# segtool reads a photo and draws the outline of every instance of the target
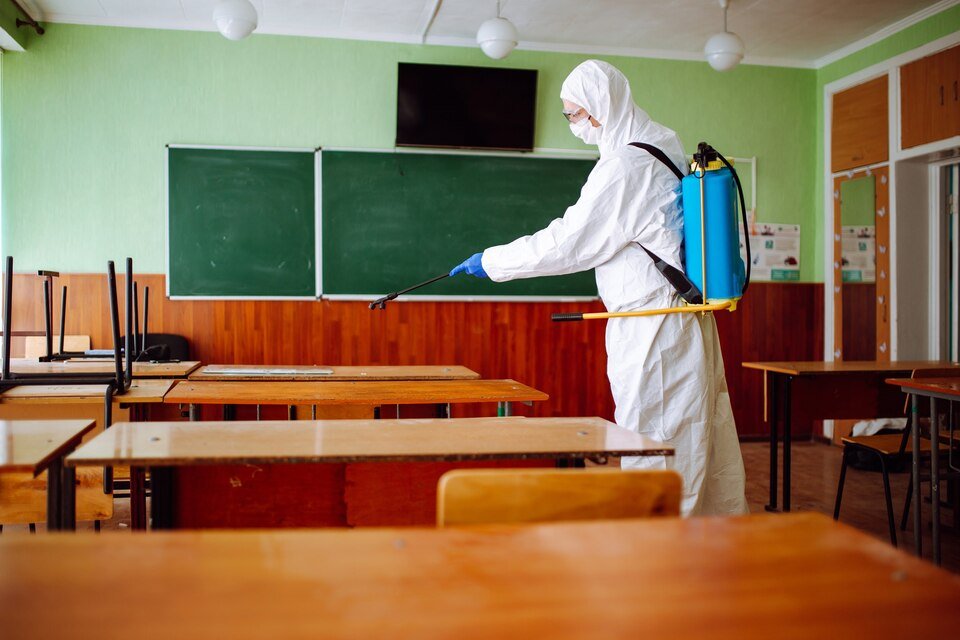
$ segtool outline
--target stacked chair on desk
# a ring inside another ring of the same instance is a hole
[[[876,461],[881,473],[884,491],[890,539],[893,546],[897,546],[897,534],[892,502],[889,476],[890,472],[900,470],[911,452],[911,439],[912,429],[923,425],[914,425],[912,418],[908,418],[906,426],[902,434],[881,434],[865,436],[848,436],[841,439],[843,447],[842,462],[835,503],[834,520],[839,519],[847,468],[855,458]],[[917,369],[912,372],[911,379],[953,377],[957,375],[957,369]],[[910,484],[908,485],[900,527],[901,531],[905,530],[911,503],[913,482],[917,481],[911,471]],[[923,458],[929,458],[931,449],[925,432],[921,429],[921,444],[920,453]],[[919,482],[930,482],[929,476],[921,476]],[[903,410],[907,412],[909,404],[909,396]],[[953,489],[954,502],[957,502],[957,491]],[[954,518],[956,522],[957,508],[954,504]],[[929,420],[928,416],[920,421]],[[942,479],[950,475],[942,475]]]
[[[111,322],[113,348],[96,356],[111,355],[114,365],[114,371],[107,373],[58,372],[54,373],[34,372],[11,372],[11,348],[13,308],[12,292],[13,286],[13,257],[7,257],[3,296],[4,308],[3,318],[2,363],[0,370],[0,393],[22,386],[67,385],[105,386],[103,424],[105,429],[111,425],[114,397],[122,396],[130,389],[132,382],[132,361],[135,355],[133,313],[135,302],[132,259],[128,258],[126,264],[126,346],[121,346],[118,302],[115,267],[113,261],[108,262],[107,272],[108,280],[109,310]],[[44,271],[39,274],[46,277],[43,288],[45,317],[44,338],[45,344],[44,355],[38,359],[46,362],[92,355],[89,351],[65,352],[65,326],[64,315],[66,300],[66,287],[63,288],[59,343],[59,351],[53,352],[52,307],[52,279],[57,273]],[[106,495],[112,493],[113,487],[112,468],[105,468],[103,476],[103,490]]]

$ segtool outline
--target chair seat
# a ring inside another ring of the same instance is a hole
[[[902,440],[902,434],[886,434],[884,435],[861,436],[855,437],[850,436],[840,439],[844,446],[851,445],[874,451],[883,455],[895,455],[899,453]],[[926,439],[921,439],[920,452],[930,452],[930,442]],[[905,452],[912,452],[912,439],[908,439]]]

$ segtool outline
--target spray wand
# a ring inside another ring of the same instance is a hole
[[[387,302],[395,299],[400,296],[438,281],[445,278],[449,277],[449,273],[445,273],[405,289],[394,292],[373,301],[368,305],[370,310],[379,309],[384,310]]]

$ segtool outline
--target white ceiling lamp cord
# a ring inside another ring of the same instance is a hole
[[[508,56],[518,43],[518,33],[515,26],[505,18],[501,17],[501,2],[497,0],[497,16],[484,22],[480,27],[477,33],[477,42],[488,57],[495,59],[502,59]]]
[[[730,0],[718,0],[723,10],[724,28],[723,32],[713,35],[707,42],[704,48],[704,54],[710,66],[719,71],[727,71],[737,66],[743,58],[745,50],[744,44],[739,36],[728,31],[727,22],[727,12]]]
[[[429,32],[438,14],[443,0],[435,0],[427,22],[422,31],[420,40],[421,44],[425,44]]]

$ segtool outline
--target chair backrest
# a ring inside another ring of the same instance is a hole
[[[164,347],[162,355],[163,359],[172,359],[184,361],[190,359],[191,354],[189,341],[183,335],[156,333],[150,332],[147,336],[146,343],[143,348],[156,347]],[[124,344],[125,337],[121,335],[121,344]]]
[[[43,336],[30,336],[25,339],[25,358],[39,358],[47,355],[46,350],[46,338]],[[91,349],[91,340],[89,335],[68,335],[64,335],[64,351],[69,352],[81,352]],[[59,335],[55,335],[52,342],[54,353],[59,349]]]
[[[461,525],[634,518],[661,516],[679,516],[682,480],[677,472],[609,469],[586,469],[487,469],[450,471],[442,476],[438,485],[437,522],[439,527]]]

